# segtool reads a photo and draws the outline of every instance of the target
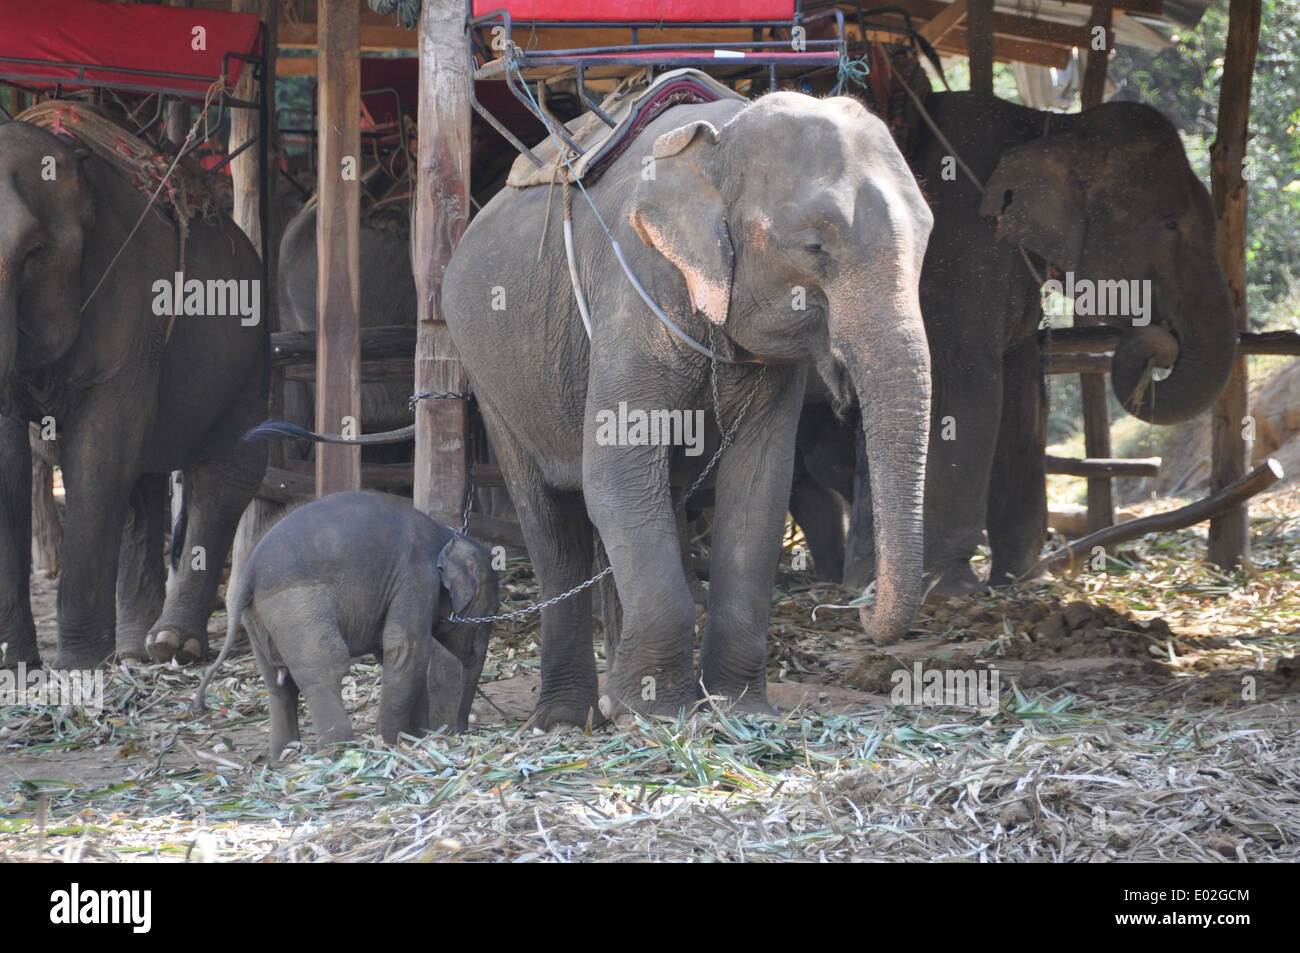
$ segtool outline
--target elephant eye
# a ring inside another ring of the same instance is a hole
[[[1171,231],[1177,231],[1179,227],[1179,224],[1177,220],[1173,218],[1165,219],[1164,225],[1165,229]]]
[[[29,248],[24,259],[29,260],[33,259],[39,255],[44,251],[44,246],[38,243]]]
[[[809,243],[804,245],[804,250],[813,254],[821,254],[823,251],[823,246],[819,243]]]

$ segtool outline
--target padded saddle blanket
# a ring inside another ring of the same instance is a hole
[[[730,97],[747,103],[748,99],[698,70],[684,68],[665,72],[647,84],[645,70],[626,80],[601,103],[601,108],[616,124],[611,128],[593,112],[587,112],[565,124],[568,134],[584,149],[580,156],[568,148],[568,163],[560,152],[556,137],[552,135],[532,149],[543,165],[537,166],[525,155],[520,155],[513,163],[507,181],[508,187],[521,188],[582,179],[588,185],[634,141],[644,127],[665,109],[681,103],[707,103]]]

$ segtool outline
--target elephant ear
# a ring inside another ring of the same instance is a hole
[[[1086,228],[1086,209],[1083,185],[1074,168],[1078,159],[1078,144],[1063,135],[1045,137],[1004,151],[987,184],[979,213],[997,219],[997,238],[1024,243],[1026,248],[1055,264],[1069,268],[1078,264]]]
[[[728,314],[735,257],[726,220],[723,199],[707,170],[709,153],[718,144],[719,132],[711,123],[697,120],[658,136],[653,145],[653,159],[639,181],[628,218],[642,241],[658,251],[681,272],[685,280],[692,308],[705,314],[715,325],[723,325]]]
[[[489,586],[489,577],[492,571],[481,547],[467,538],[457,535],[444,545],[437,558],[437,567],[442,587],[450,594],[453,611],[459,615],[476,602],[481,592],[486,592]]]

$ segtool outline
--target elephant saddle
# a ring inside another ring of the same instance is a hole
[[[524,154],[513,162],[506,185],[517,188],[581,180],[588,185],[636,139],[642,129],[665,109],[681,103],[706,103],[728,98],[748,101],[745,97],[698,70],[683,68],[666,72],[650,81],[645,70],[623,81],[601,104],[600,110],[614,122],[612,128],[594,112],[585,113],[565,124],[568,135],[580,146],[581,152],[567,147],[562,155],[557,137],[552,136],[533,149],[543,164],[538,167]]]

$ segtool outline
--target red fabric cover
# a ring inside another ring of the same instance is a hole
[[[478,17],[505,8],[516,21],[672,22],[719,22],[792,21],[796,0],[472,0],[473,15]]]
[[[71,86],[122,84],[164,89],[193,98],[201,98],[222,70],[222,56],[227,52],[254,53],[259,45],[259,20],[255,14],[147,5],[123,5],[92,0],[0,0],[0,77],[39,76]],[[87,64],[85,79],[77,84],[75,68],[8,62],[7,57]],[[112,67],[184,74],[196,79],[145,77],[113,71]],[[194,27],[202,26],[206,32],[204,50],[192,49]],[[232,60],[229,81],[234,84],[242,64]]]

